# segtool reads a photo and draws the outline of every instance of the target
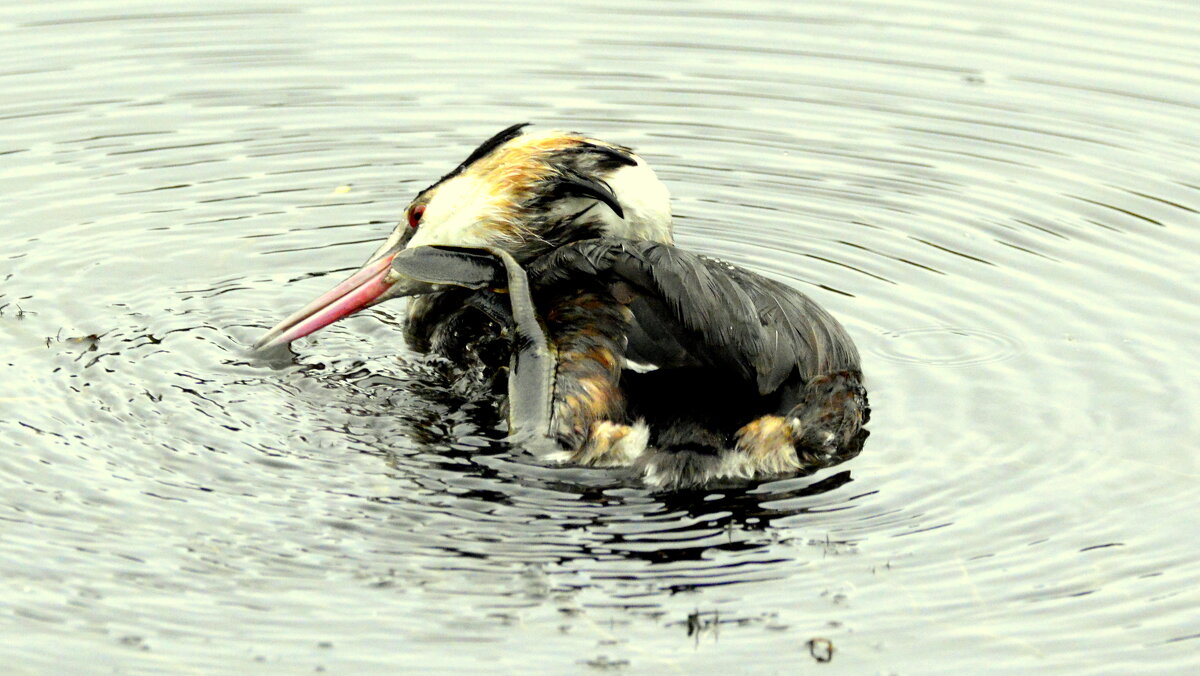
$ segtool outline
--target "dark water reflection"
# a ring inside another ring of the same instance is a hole
[[[791,673],[815,665],[810,639],[833,641],[832,669],[848,673],[1017,671],[1190,673],[1198,664],[1200,564],[1196,558],[1197,310],[1200,192],[1196,10],[1184,4],[1154,7],[1097,0],[1080,5],[927,3],[710,5],[578,4],[523,9],[291,4],[185,11],[145,3],[14,6],[0,10],[0,185],[0,436],[0,657],[21,672],[398,672],[429,665],[472,671],[556,673],[597,670]],[[495,129],[526,119],[635,145],[673,190],[680,242],[804,288],[843,320],[863,351],[875,408],[868,447],[857,459],[806,477],[699,493],[656,494],[614,472],[538,467],[497,441],[496,419],[400,344],[401,305],[380,307],[299,343],[295,360],[250,360],[245,349],[266,327],[363,261],[412,195]]]

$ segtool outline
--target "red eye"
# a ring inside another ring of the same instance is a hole
[[[426,209],[425,205],[419,205],[409,211],[408,216],[408,222],[411,228],[417,228]]]

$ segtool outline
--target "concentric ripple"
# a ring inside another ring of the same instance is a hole
[[[924,327],[883,332],[883,337],[890,340],[879,352],[879,356],[889,361],[920,364],[928,366],[951,367],[973,366],[1013,358],[1021,352],[1022,347],[1016,339],[999,333],[978,329],[966,329],[950,327]]]
[[[0,129],[0,244],[0,518],[0,657],[19,672],[432,671],[566,673],[596,670],[796,673],[815,661],[811,639],[832,641],[832,667],[849,673],[1018,671],[1191,673],[1197,667],[1196,452],[1200,149],[1193,122],[1200,107],[1200,13],[1185,3],[885,2],[865,3],[572,3],[532,7],[274,4],[183,10],[152,3],[13,4],[0,10]],[[401,344],[402,303],[375,308],[296,344],[296,359],[264,362],[246,351],[262,331],[364,261],[414,195],[491,132],[525,119],[635,146],[673,191],[679,244],[756,270],[806,291],[844,322],[862,352],[875,411],[861,456],[811,476],[720,490],[661,495],[615,472],[542,467],[502,444],[494,410]]]

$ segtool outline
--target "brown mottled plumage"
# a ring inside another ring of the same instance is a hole
[[[586,446],[594,423],[601,421],[623,422],[625,405],[624,396],[620,388],[621,358],[626,331],[631,317],[628,309],[603,296],[607,292],[569,289],[555,294],[544,303],[546,329],[557,350],[557,365],[555,377],[551,424],[553,437],[566,449],[578,449]]]

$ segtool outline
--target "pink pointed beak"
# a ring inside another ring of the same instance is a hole
[[[431,291],[432,285],[405,277],[392,270],[391,263],[401,249],[398,247],[375,255],[359,270],[347,279],[274,327],[254,345],[255,350],[267,350],[293,341],[308,335],[358,311],[392,298]]]

